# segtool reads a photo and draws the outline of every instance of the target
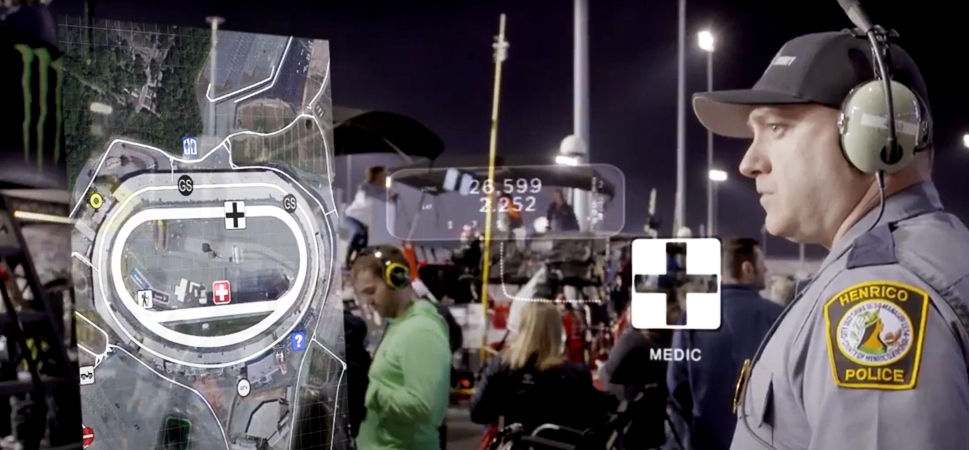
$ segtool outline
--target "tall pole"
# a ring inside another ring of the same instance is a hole
[[[495,68],[489,151],[488,184],[492,187],[491,192],[486,192],[489,199],[487,205],[494,205],[494,183],[498,125],[499,104],[502,68],[503,61],[507,58],[507,52],[508,44],[505,40],[506,16],[501,13],[499,27],[499,33],[493,46],[495,50]],[[482,279],[482,300],[483,324],[482,341],[480,349],[480,357],[483,364],[487,356],[488,292],[490,273],[491,247],[493,207],[487,207],[486,211]]]
[[[763,256],[765,260],[768,256],[768,245],[766,225],[763,225],[761,229],[761,244]]]
[[[798,275],[802,277],[805,272],[805,244],[801,243],[799,246],[799,271],[802,273]]]
[[[707,166],[708,170],[707,185],[707,229],[710,236],[715,236],[715,212],[714,205],[716,192],[714,182],[709,175],[709,171],[713,169],[713,133],[708,130],[707,135]],[[707,91],[713,91],[713,51],[707,51]]]
[[[355,192],[352,187],[352,155],[347,155],[346,158],[346,182],[345,201],[347,206],[352,202],[355,195]]]
[[[718,231],[718,225],[717,221],[718,211],[718,195],[719,183],[714,183],[712,189],[711,201],[708,207],[710,208],[710,212],[713,218],[711,222],[710,228],[708,228],[710,237],[716,236]]]
[[[592,160],[589,155],[590,141],[589,105],[589,61],[588,38],[588,0],[574,0],[574,62],[573,66],[574,96],[573,103],[574,123],[574,133],[585,145],[585,153],[578,163],[585,164]],[[586,190],[576,189],[574,192],[573,205],[581,230],[586,231],[588,228],[590,215],[589,206],[589,194]]]
[[[673,233],[677,232],[678,228],[685,226],[686,190],[685,170],[686,158],[685,136],[686,128],[686,83],[685,72],[686,20],[686,0],[679,0],[678,61],[678,94],[677,117],[677,168],[674,229]]]
[[[209,82],[214,95],[215,93],[216,83],[218,27],[225,20],[217,16],[211,16],[206,19],[211,26],[210,72],[210,78]],[[210,134],[214,136],[216,128],[216,102],[209,102],[209,118]]]

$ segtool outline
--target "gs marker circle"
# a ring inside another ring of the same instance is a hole
[[[283,200],[283,209],[287,212],[293,214],[297,209],[297,198],[292,194],[287,194]]]
[[[178,180],[177,185],[178,191],[184,196],[189,196],[193,193],[194,189],[194,183],[192,179],[189,175],[182,175]]]

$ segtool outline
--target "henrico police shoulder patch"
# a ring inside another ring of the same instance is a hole
[[[929,301],[928,294],[923,290],[901,283],[886,281],[875,281],[856,285],[842,291],[825,303],[824,308],[828,353],[835,383],[844,388],[894,390],[914,389],[917,381]]]

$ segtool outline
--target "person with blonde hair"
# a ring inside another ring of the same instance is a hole
[[[532,302],[521,308],[517,330],[512,342],[501,354],[491,360],[476,388],[470,406],[471,418],[474,423],[493,425],[503,418],[504,424],[520,423],[528,433],[539,425],[551,423],[582,430],[604,424],[610,406],[606,396],[595,388],[588,368],[568,361],[564,356],[564,331],[561,314],[551,302]]]

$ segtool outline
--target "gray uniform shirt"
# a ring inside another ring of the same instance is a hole
[[[742,399],[731,450],[876,450],[969,449],[969,379],[966,329],[969,316],[969,232],[957,218],[944,212],[934,185],[923,182],[887,198],[884,214],[877,226],[868,231],[877,215],[877,209],[858,222],[832,250],[808,286],[799,286],[797,298],[781,316],[753,364]]]

